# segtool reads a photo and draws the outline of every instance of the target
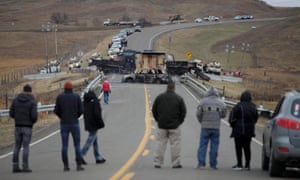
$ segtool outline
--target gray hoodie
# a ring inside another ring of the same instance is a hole
[[[204,128],[218,129],[220,128],[220,124],[221,118],[227,117],[226,116],[226,112],[227,114],[226,108],[226,104],[220,98],[218,92],[215,87],[210,87],[204,96],[200,101],[199,106],[198,104],[196,115],[199,122],[201,123],[201,127]]]

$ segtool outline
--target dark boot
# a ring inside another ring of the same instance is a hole
[[[64,171],[70,171],[69,165],[68,162],[64,162]]]
[[[82,165],[87,165],[87,163],[83,158],[82,156],[81,160],[80,160]]]
[[[23,166],[22,172],[30,173],[33,171],[29,168],[28,164],[24,163]]]
[[[23,171],[19,168],[19,164],[16,162],[13,163],[13,168],[12,172],[14,173],[18,173]]]
[[[76,170],[78,171],[82,171],[85,169],[82,167],[83,161],[84,161],[82,157],[76,157],[76,163],[77,167]]]
[[[83,171],[84,169],[81,164],[77,164],[77,166],[76,170],[79,171]]]
[[[62,159],[64,167],[64,171],[70,171],[68,158],[67,157],[63,157]]]
[[[70,171],[70,169],[68,165],[64,165],[64,171]]]
[[[80,158],[77,158],[76,161],[77,166],[76,170],[79,171],[83,171],[84,169],[82,166],[82,162],[83,164],[82,160],[84,159]]]

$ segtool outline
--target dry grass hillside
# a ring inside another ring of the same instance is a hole
[[[273,95],[273,99],[278,99],[284,92],[295,89],[300,89],[300,82],[299,78],[300,74],[299,60],[300,54],[300,16],[295,16],[297,17],[288,18],[282,21],[275,22],[258,28],[254,31],[249,31],[229,40],[218,43],[212,47],[212,51],[217,52],[223,52],[225,44],[241,44],[245,42],[252,44],[248,51],[251,58],[254,62],[251,66],[247,67],[244,71],[244,78],[250,81],[255,82],[255,81],[265,85],[264,90],[260,89],[256,90],[260,97],[266,96],[270,93]],[[252,87],[253,90],[258,87]]]
[[[77,51],[81,50],[87,52],[94,48],[105,39],[104,38],[115,33],[111,28],[104,27],[102,23],[104,19],[109,18],[116,20],[123,19],[136,20],[143,19],[154,24],[167,20],[170,15],[180,14],[186,19],[191,21],[196,17],[201,17],[207,15],[216,15],[225,18],[230,18],[238,14],[250,14],[256,17],[281,16],[287,16],[291,14],[295,14],[294,10],[276,9],[266,5],[258,0],[229,0],[225,1],[211,0],[152,0],[148,1],[142,0],[50,0],[44,1],[34,0],[29,1],[7,0],[0,2],[0,62],[10,61],[10,65],[4,63],[0,65],[0,72],[6,72],[11,65],[17,69],[20,65],[22,69],[26,64],[20,64],[19,62],[24,60],[29,65],[38,63],[45,64],[45,33],[41,32],[41,25],[49,22],[54,23],[51,18],[54,14],[58,14],[62,15],[64,21],[58,25],[58,56],[68,58],[75,55]],[[55,57],[54,33],[48,32],[48,54],[50,59]]]
[[[252,73],[257,74],[261,73],[259,67],[264,66],[273,69],[273,71],[282,71],[292,75],[297,74],[297,61],[299,45],[299,17],[295,17],[299,14],[299,8],[274,8],[265,4],[258,0],[228,0],[224,1],[214,0],[148,0],[49,0],[45,1],[33,0],[28,1],[10,0],[0,1],[0,75],[6,73],[27,67],[32,68],[32,65],[39,64],[45,64],[45,41],[46,33],[41,31],[41,25],[49,22],[54,23],[51,17],[55,14],[65,15],[62,23],[58,24],[58,30],[57,34],[58,44],[58,57],[65,57],[65,61],[76,54],[79,50],[89,54],[96,51],[106,49],[108,39],[119,30],[111,27],[104,27],[102,23],[104,19],[109,18],[116,20],[122,19],[133,20],[143,19],[154,24],[167,20],[170,15],[180,14],[189,21],[193,21],[194,17],[202,17],[206,15],[215,15],[224,18],[230,18],[240,14],[252,14],[255,18],[276,17],[293,17],[287,20],[274,23],[252,32],[246,32],[240,36],[227,40],[215,43],[212,47],[212,51],[225,51],[219,48],[225,43],[242,41],[251,43],[255,49],[252,53],[253,60],[257,60],[256,69],[252,69],[246,73],[250,78]],[[55,56],[54,32],[47,33],[49,60],[53,59]],[[289,89],[294,87],[287,86]],[[288,82],[293,79],[287,79]],[[281,63],[283,59],[285,63]]]
[[[53,13],[65,13],[68,17],[69,20],[65,23],[66,27],[79,26],[84,26],[88,27],[97,26],[102,24],[103,19],[110,18],[117,20],[126,16],[127,17],[134,20],[144,18],[151,22],[156,23],[160,21],[165,20],[171,15],[180,14],[191,20],[195,18],[195,16],[202,16],[210,14],[225,17],[231,17],[237,14],[247,14],[264,15],[268,13],[277,11],[273,8],[265,5],[259,1],[253,0],[231,0],[227,1],[209,0],[151,0],[147,1],[143,0],[58,0],[53,0],[41,1],[35,0],[29,1],[8,0],[0,2],[1,12],[0,10],[1,20],[1,25],[2,29],[16,30],[31,29],[39,30],[40,24],[50,21],[50,18]]]

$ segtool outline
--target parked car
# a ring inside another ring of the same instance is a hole
[[[136,29],[133,31],[137,32],[141,32],[142,30],[141,26],[137,25],[137,27],[136,25],[134,29]]]
[[[203,18],[205,21],[219,21],[220,20],[219,17],[215,16],[207,16]]]
[[[267,122],[264,129],[263,135],[262,158],[262,170],[269,170],[269,175],[273,177],[274,176],[281,176],[286,169],[286,167],[295,168],[300,168],[300,90],[296,90],[294,91],[288,92],[281,98],[276,107],[273,113]]]
[[[255,18],[251,15],[238,15],[234,17],[234,20],[244,20],[249,19],[253,19]]]
[[[197,18],[193,21],[196,23],[201,23],[202,21],[202,19],[201,18]]]
[[[169,80],[169,78],[168,74],[162,72],[162,70],[155,68],[147,69],[149,68],[143,68],[145,69],[140,69],[140,70],[134,73],[124,75],[122,78],[122,82],[133,82],[148,83],[167,84]]]

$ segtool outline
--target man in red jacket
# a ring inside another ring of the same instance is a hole
[[[104,94],[104,103],[107,104],[108,104],[109,99],[109,95],[111,92],[110,84],[107,79],[107,77],[105,77],[103,82],[102,85],[102,90]]]

